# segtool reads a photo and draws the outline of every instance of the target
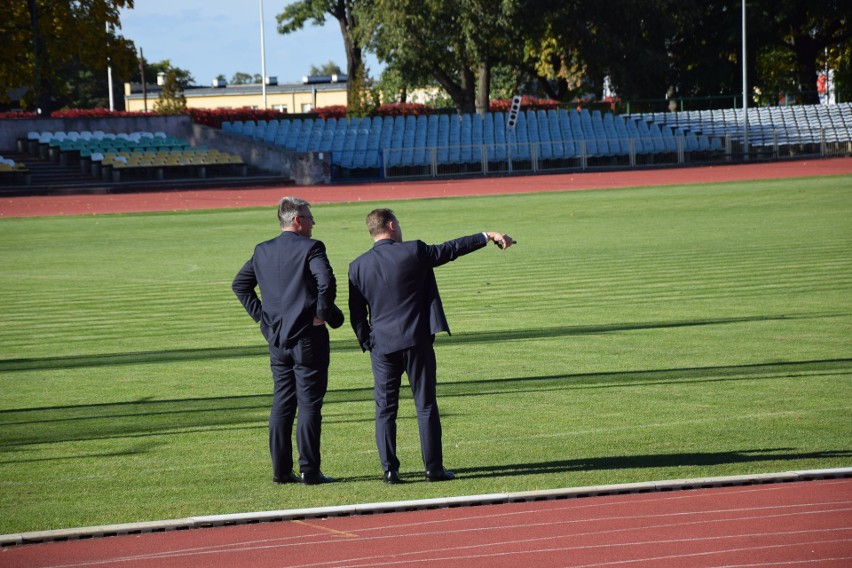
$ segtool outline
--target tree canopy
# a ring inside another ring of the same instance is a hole
[[[278,24],[278,33],[287,34],[301,29],[309,22],[314,25],[323,25],[327,17],[331,17],[338,21],[340,28],[347,60],[347,96],[349,109],[358,112],[365,106],[364,96],[366,73],[363,57],[363,48],[359,36],[359,17],[356,9],[359,3],[357,0],[298,0],[287,5],[282,13],[276,16]]]
[[[108,65],[112,69],[114,81],[128,80],[137,65],[134,44],[114,31],[120,27],[119,8],[133,8],[133,0],[27,0],[0,3],[0,38],[4,47],[0,52],[0,84],[9,88],[22,87],[27,89],[22,101],[27,108],[40,109],[46,113],[77,98],[87,101],[101,100],[108,88],[106,80]],[[93,78],[97,75],[100,79],[93,89],[86,78]],[[0,88],[0,98],[6,99],[8,92]]]
[[[351,70],[354,61],[363,69],[362,50],[370,50],[385,64],[386,94],[394,89],[401,99],[415,87],[436,86],[443,90],[461,113],[486,109],[496,76],[502,91],[514,87],[516,92],[568,101],[575,97],[602,96],[606,79],[622,99],[663,99],[667,97],[726,97],[742,93],[741,16],[742,0],[722,0],[694,3],[671,0],[610,0],[606,2],[587,2],[580,0],[303,0],[289,4],[278,18],[280,33],[291,33],[307,23],[322,24],[329,15],[340,21],[350,66],[349,77],[364,78]],[[826,0],[816,3],[805,0],[749,0],[747,7],[748,95],[768,102],[784,91],[794,91],[803,102],[815,102],[817,73],[827,65],[837,70],[838,87],[845,98],[852,98],[852,72],[843,56],[852,51],[851,0]],[[350,84],[351,89],[363,90],[360,84]]]

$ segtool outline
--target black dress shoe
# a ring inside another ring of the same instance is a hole
[[[431,471],[426,471],[425,476],[427,482],[447,481],[452,480],[455,478],[454,472],[443,470],[433,472]]]
[[[383,476],[385,484],[397,484],[401,483],[401,479],[400,479],[398,471],[386,471]]]
[[[273,477],[273,484],[279,484],[296,483],[300,482],[300,478],[292,471],[283,477]]]
[[[314,473],[301,473],[300,483],[304,485],[315,485],[319,484],[330,483],[334,481],[334,478],[328,477],[321,473],[323,472],[318,472]]]

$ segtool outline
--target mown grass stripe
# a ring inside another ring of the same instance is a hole
[[[256,244],[280,231],[271,209],[0,220],[0,395],[0,485],[0,533],[226,513],[639,481],[848,466],[852,457],[852,370],[852,202],[852,176],[837,178],[381,203],[397,210],[408,237],[434,242],[487,229],[508,231],[522,243],[505,253],[490,247],[436,270],[453,334],[438,336],[439,394],[444,422],[446,466],[462,474],[452,485],[411,483],[390,489],[381,483],[374,449],[372,387],[368,355],[361,352],[348,325],[332,332],[332,366],[325,412],[323,470],[341,480],[314,493],[270,485],[265,424],[271,389],[266,346],[230,290],[231,279]],[[345,308],[347,263],[372,245],[362,220],[375,203],[315,205],[316,235],[326,243],[338,280],[339,303]],[[398,431],[404,476],[422,469],[414,409],[404,388]]]

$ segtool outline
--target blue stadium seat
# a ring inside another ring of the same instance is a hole
[[[547,111],[541,110],[536,112],[539,133],[539,150],[538,154],[541,159],[551,159],[555,157],[556,153],[555,142],[550,127],[550,120]],[[559,153],[562,152],[560,147]]]
[[[416,128],[413,143],[413,148],[412,165],[424,165],[428,163],[427,157],[428,119],[426,115],[421,115],[416,118]]]
[[[432,160],[432,155],[436,150],[439,144],[438,142],[439,124],[439,117],[436,115],[431,115],[428,117],[427,134],[427,138],[426,143],[427,149],[425,157],[426,161],[426,165],[431,164]]]
[[[489,112],[485,116],[483,120],[482,133],[482,143],[486,146],[489,158],[492,159],[494,155],[494,145],[495,141],[494,134],[494,119],[493,114]]]
[[[472,120],[470,114],[464,114],[462,117],[460,129],[460,155],[459,159],[461,163],[472,163]]]
[[[326,123],[326,119],[315,119],[307,144],[307,151],[312,152],[318,151],[321,143]],[[270,126],[266,127],[270,129]]]
[[[285,146],[289,130],[291,124],[290,120],[282,120],[276,132],[276,137],[273,143],[278,146]]]
[[[334,137],[336,133],[337,125],[337,120],[334,118],[329,118],[325,120],[324,127],[322,131],[322,136],[317,151],[322,152],[331,152],[333,147]]]
[[[473,163],[482,163],[484,139],[483,141],[484,117],[479,114],[473,114],[471,121],[471,142],[472,146],[471,151],[471,159]]]
[[[667,126],[663,125],[660,129],[661,130],[664,146],[666,152],[670,152],[672,153],[677,152],[677,141],[674,136],[672,127]]]
[[[615,152],[610,147],[610,140],[604,126],[601,112],[598,110],[594,110],[591,114],[592,131],[598,146],[598,153],[603,156],[612,156]]]
[[[450,117],[445,114],[439,115],[438,130],[438,143],[436,160],[440,164],[445,164],[449,162],[450,129]]]
[[[507,160],[507,147],[505,117],[504,113],[498,112],[493,114],[494,134],[494,151],[491,160],[501,162]]]
[[[626,127],[631,139],[634,141],[635,149],[635,154],[647,154],[652,152],[653,148],[648,138],[644,136],[638,125],[642,120],[630,120],[626,123]]]
[[[254,121],[244,121],[241,133],[244,136],[254,138],[254,133],[256,126]]]
[[[626,140],[626,136],[622,136],[616,125],[616,119],[612,113],[605,113],[603,116],[603,127],[609,143],[609,148],[612,155],[617,155],[622,156],[628,154],[628,148]]]
[[[365,168],[375,168],[379,167],[380,161],[380,146],[384,122],[382,117],[374,117],[371,123],[367,137],[367,141],[363,164]]]
[[[461,119],[457,116],[455,116],[450,119],[449,126],[449,149],[448,163],[455,164],[461,163],[461,150],[460,146],[461,140]]]
[[[404,121],[403,146],[401,160],[402,166],[408,166],[413,165],[414,159],[414,149],[417,125],[417,118],[412,115],[406,116]]]
[[[551,157],[557,159],[563,158],[565,153],[563,142],[560,132],[557,111],[553,109],[551,109],[546,112],[545,119],[547,123],[547,130],[548,142],[551,152]],[[540,117],[539,124],[543,122]]]
[[[563,141],[563,157],[568,158],[572,158],[579,155],[579,150],[575,142],[577,137],[571,127],[571,120],[568,113],[565,109],[559,109],[557,112],[557,119],[559,126],[559,132]]]
[[[578,155],[580,155],[580,148],[585,147],[585,155],[588,156],[593,155],[596,151],[596,146],[588,141],[589,134],[584,128],[581,117],[581,113],[571,110],[569,114],[571,129],[574,134],[575,140],[581,145],[578,149]]]
[[[625,118],[620,115],[613,118],[614,123],[617,136],[620,142],[621,152],[626,155],[629,154],[629,140],[630,136],[628,132]]]
[[[402,154],[403,142],[405,134],[405,118],[402,116],[397,116],[393,118],[393,125],[391,131],[391,137],[390,144],[386,152],[387,159],[386,159],[388,167],[394,167],[402,164]]]
[[[352,160],[352,168],[362,168],[366,167],[367,157],[367,150],[370,130],[372,129],[372,119],[369,117],[365,117],[361,121],[357,128],[355,141],[354,152]]]
[[[288,149],[295,150],[299,139],[300,133],[302,126],[302,119],[295,119],[291,121],[290,126],[287,133],[287,137],[284,143],[284,147]]]
[[[272,144],[276,140],[277,132],[280,126],[278,119],[267,124],[266,131],[262,141]]]
[[[302,124],[296,144],[294,149],[298,152],[308,152],[308,146],[314,125],[315,121],[312,119],[305,119]]]
[[[379,150],[381,154],[381,161],[383,162],[387,159],[386,157],[389,153],[389,148],[391,148],[391,141],[394,134],[394,118],[390,116],[385,116],[382,122],[382,128],[379,146]]]
[[[530,143],[527,125],[527,112],[521,111],[518,115],[513,137],[514,139],[509,142],[512,143],[512,154],[513,160],[530,160]]]

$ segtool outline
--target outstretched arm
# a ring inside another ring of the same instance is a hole
[[[495,243],[499,248],[504,250],[515,244],[515,241],[508,235],[504,233],[494,232],[483,232],[488,240]]]
[[[495,242],[499,247],[505,249],[515,243],[507,234],[496,232],[483,232],[452,240],[436,245],[427,245],[420,240],[419,245],[419,254],[424,255],[428,258],[429,264],[435,268],[482,248],[486,246],[489,241]]]

